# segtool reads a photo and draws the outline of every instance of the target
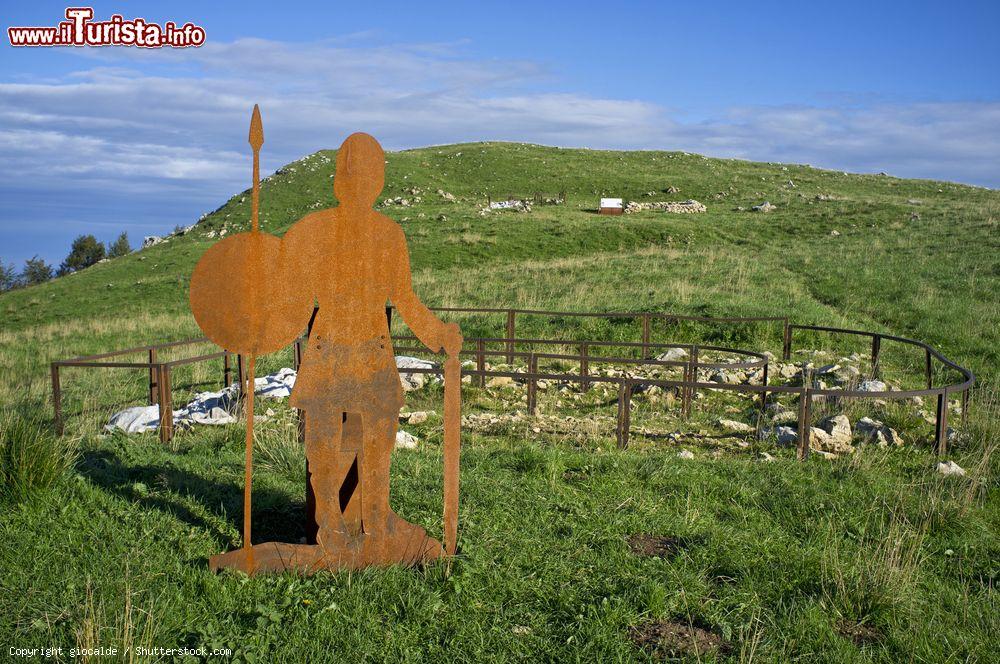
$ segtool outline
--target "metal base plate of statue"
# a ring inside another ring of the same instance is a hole
[[[247,419],[243,548],[210,557],[211,569],[234,568],[249,574],[289,570],[306,573],[327,569],[356,569],[397,564],[417,565],[456,553],[460,429],[460,352],[463,338],[457,325],[440,322],[413,292],[405,234],[397,224],[372,208],[384,185],[384,153],[373,137],[358,133],[346,138],[337,155],[334,190],[339,205],[303,216],[281,239],[258,230],[259,150],[264,140],[259,111],[255,106],[249,135],[254,157],[251,231],[220,241],[206,252],[193,272],[189,300],[198,324],[211,340],[230,351],[247,355],[246,407]],[[309,340],[289,403],[302,412],[314,543],[300,544],[273,542],[251,544],[251,525],[254,357],[289,345],[309,323]],[[390,300],[414,334],[433,352],[445,351],[444,512],[444,545],[398,515],[389,507],[389,468],[403,396],[385,313],[386,301]]]

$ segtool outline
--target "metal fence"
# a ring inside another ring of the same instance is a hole
[[[629,445],[632,394],[638,386],[674,388],[679,392],[681,417],[689,418],[696,390],[707,389],[759,394],[762,411],[770,394],[792,394],[798,397],[798,458],[808,457],[812,403],[815,398],[862,399],[901,399],[915,397],[936,398],[934,449],[941,455],[948,450],[948,395],[961,394],[963,422],[967,416],[970,390],[975,382],[973,374],[925,343],[894,335],[859,330],[792,324],[787,317],[742,317],[720,318],[641,312],[613,313],[559,312],[526,309],[433,307],[436,312],[474,314],[501,314],[506,317],[505,336],[468,338],[460,355],[474,360],[474,367],[462,367],[462,375],[473,376],[482,387],[488,377],[507,377],[527,383],[528,412],[536,412],[538,380],[577,383],[582,391],[597,383],[611,383],[619,387],[615,438],[620,449]],[[871,378],[879,376],[883,342],[894,342],[924,351],[925,389],[873,391],[815,388],[804,374],[802,385],[771,385],[769,359],[763,353],[712,345],[652,342],[651,336],[652,322],[657,321],[692,321],[718,325],[765,323],[782,327],[783,360],[790,360],[795,330],[871,338]],[[51,362],[55,425],[60,435],[63,430],[61,371],[66,368],[127,368],[148,372],[149,404],[159,404],[160,440],[167,441],[173,436],[171,371],[178,366],[223,358],[223,385],[229,385],[235,367],[238,385],[242,385],[242,358],[224,350],[170,361],[158,361],[158,351],[203,343],[208,339],[197,338]],[[625,341],[525,338],[517,336],[517,317],[527,315],[555,318],[575,317],[613,319],[632,319],[639,323],[640,341]],[[638,376],[605,376],[591,372],[592,362],[648,367],[681,368],[680,380]],[[700,370],[723,369],[760,369],[760,384],[706,382],[698,380]],[[578,364],[578,373],[539,371],[538,360],[561,360]],[[934,386],[934,360],[960,376],[958,382]],[[702,362],[699,355],[705,351],[729,353],[744,357],[745,361],[720,363]],[[520,359],[526,366],[524,371],[499,370],[485,366],[487,357],[501,357],[509,365]],[[655,352],[673,347],[687,350],[687,360],[657,360],[652,357]],[[625,349],[639,352],[639,358],[599,354],[600,349]],[[298,368],[307,336],[293,343],[293,365]],[[537,352],[535,347],[575,347],[576,353]],[[443,374],[441,367],[404,369],[403,373]],[[397,345],[396,351],[426,352],[426,348]],[[147,361],[117,361],[118,357],[144,355]],[[416,336],[394,335],[396,342],[415,342]],[[387,320],[391,327],[392,307],[386,307]]]

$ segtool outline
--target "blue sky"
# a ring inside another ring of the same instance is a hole
[[[1000,188],[1000,2],[869,2],[414,3],[194,3],[96,3],[97,19],[116,13],[160,23],[193,21],[207,29],[207,44],[200,49],[143,51],[126,48],[12,49],[4,38],[0,53],[0,260],[20,264],[34,253],[58,263],[75,235],[90,232],[107,241],[126,229],[133,241],[190,223],[248,185],[245,127],[251,105],[260,102],[265,122],[264,170],[270,170],[307,153],[336,145],[352,130],[370,131],[389,148],[486,139],[528,141],[567,146],[680,149],[718,156],[801,163],[845,170],[944,179]],[[56,25],[67,5],[34,2],[4,5],[4,25]]]

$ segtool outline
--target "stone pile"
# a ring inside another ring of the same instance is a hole
[[[488,204],[488,209],[493,210],[510,210],[530,212],[532,208],[532,201],[516,199],[514,200],[492,201]]]
[[[392,207],[390,206],[408,207],[414,204],[419,203],[423,200],[420,196],[416,196],[411,199],[399,196],[384,199],[381,204],[382,207]]]
[[[702,213],[708,211],[705,205],[695,200],[687,200],[679,202],[673,201],[643,202],[630,201],[626,203],[624,210],[625,215],[645,211],[661,211],[669,213]]]

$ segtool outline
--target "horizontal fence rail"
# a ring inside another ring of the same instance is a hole
[[[813,398],[830,396],[842,399],[901,399],[915,397],[936,397],[934,448],[939,455],[947,452],[948,395],[962,393],[962,420],[967,418],[970,391],[976,381],[974,375],[926,343],[890,334],[830,327],[792,324],[786,316],[735,317],[719,318],[647,312],[559,312],[525,309],[437,307],[431,311],[470,314],[503,314],[506,318],[506,336],[468,338],[459,355],[475,359],[471,366],[462,366],[461,375],[474,377],[482,387],[490,377],[508,377],[528,384],[528,413],[536,414],[538,380],[578,384],[585,391],[597,382],[618,385],[616,437],[619,448],[628,446],[631,399],[636,388],[655,386],[679,391],[681,417],[689,418],[697,390],[707,389],[759,394],[762,412],[770,394],[792,394],[798,396],[798,458],[805,459],[809,453],[809,425]],[[653,342],[650,334],[652,321],[692,321],[716,324],[772,323],[782,325],[782,359],[790,360],[795,330],[871,338],[871,377],[878,377],[883,341],[893,342],[923,350],[926,388],[911,390],[862,391],[812,387],[803,371],[803,385],[769,385],[770,366],[767,354],[715,345]],[[244,386],[243,358],[224,350],[166,361],[157,359],[160,351],[211,342],[206,338],[194,338],[54,361],[51,365],[55,429],[63,433],[61,370],[68,367],[140,369],[148,372],[149,405],[159,405],[160,439],[165,442],[173,436],[171,372],[175,367],[223,358],[223,385],[231,385],[235,356],[236,385]],[[522,338],[516,336],[517,315],[598,318],[631,318],[640,322],[641,341]],[[592,364],[603,364],[681,369],[681,379],[602,375],[591,372]],[[699,371],[716,369],[759,370],[759,384],[699,381]],[[933,360],[961,376],[961,381],[938,386],[933,385]],[[538,360],[555,360],[578,363],[578,373],[539,371]],[[485,368],[487,358],[501,358],[509,365],[520,359],[526,363],[525,371]],[[686,359],[660,360],[650,357],[653,352],[680,347],[688,353]],[[744,359],[734,362],[704,362],[700,355],[705,352],[733,354]],[[641,358],[593,354],[595,349],[619,349],[640,350]],[[293,343],[293,365],[297,370],[301,362],[307,337],[301,337]],[[442,367],[400,369],[404,374],[443,374]],[[534,347],[576,347],[577,353],[536,352]],[[110,359],[144,353],[146,362],[119,361]],[[423,346],[395,346],[397,352],[428,352]],[[412,334],[392,336],[397,342],[418,342]],[[386,307],[387,324],[392,325],[392,307]],[[486,345],[501,345],[503,350],[489,350]],[[516,350],[527,345],[531,351]]]

